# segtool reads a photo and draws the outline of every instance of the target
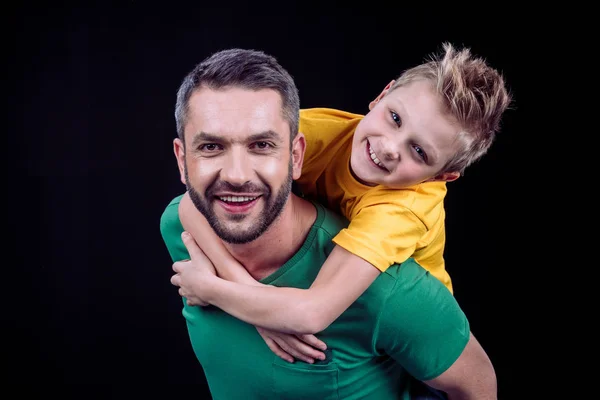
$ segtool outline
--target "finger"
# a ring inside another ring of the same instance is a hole
[[[303,335],[296,335],[298,338],[300,340],[312,347],[320,350],[323,351],[327,349],[327,345],[322,341],[318,339],[315,335],[309,334],[305,334]]]
[[[197,257],[201,257],[204,255],[201,251],[196,242],[190,233],[184,231],[181,235],[182,240],[184,244],[187,249],[191,259],[196,259]]]
[[[285,335],[283,336],[274,336],[273,339],[282,349],[284,351],[296,358],[310,364],[314,363],[314,358],[306,354],[311,348],[302,342],[292,335]],[[301,350],[302,346],[305,346],[305,351]]]
[[[268,337],[263,337],[267,345],[271,351],[279,357],[288,362],[292,363],[294,362],[294,358],[283,350],[277,343],[270,338]]]
[[[176,274],[172,276],[170,280],[171,284],[175,286],[180,286],[181,284],[181,278],[179,274]]]
[[[320,351],[298,339],[296,335],[290,335],[283,338],[289,346],[293,348],[297,352],[301,354],[305,357],[308,357],[312,359],[317,359],[324,360],[326,357],[324,353]]]
[[[184,260],[181,260],[174,263],[173,263],[172,267],[173,271],[177,273],[181,273],[185,264],[183,263],[187,263],[191,261],[188,259]]]

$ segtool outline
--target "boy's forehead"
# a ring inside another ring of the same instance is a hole
[[[404,103],[414,103],[415,101],[419,101],[427,100],[440,106],[442,98],[435,90],[432,82],[422,79],[420,79],[397,87],[389,92],[387,96],[389,100],[398,100]]]

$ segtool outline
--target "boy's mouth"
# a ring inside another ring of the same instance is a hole
[[[373,164],[374,165],[380,169],[384,171],[389,172],[382,162],[381,162],[372,148],[368,140],[367,141],[367,148],[368,156]]]

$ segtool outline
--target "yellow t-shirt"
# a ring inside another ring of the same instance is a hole
[[[312,198],[345,216],[350,222],[348,228],[342,230],[333,240],[336,244],[369,262],[381,271],[396,263],[401,263],[412,257],[453,292],[451,280],[445,268],[443,255],[445,242],[445,211],[443,201],[447,191],[445,182],[428,182],[401,189],[389,189],[381,185],[373,187],[364,185],[355,179],[350,170],[350,159],[353,134],[357,125],[364,116],[327,108],[301,109],[299,131],[305,135],[307,144],[301,178],[296,182],[305,196]]]

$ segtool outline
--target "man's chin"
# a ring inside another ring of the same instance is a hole
[[[239,230],[233,231],[228,230],[224,231],[217,232],[217,235],[225,242],[229,244],[246,244],[254,241],[261,235],[254,234],[250,232],[245,232],[241,234]]]

